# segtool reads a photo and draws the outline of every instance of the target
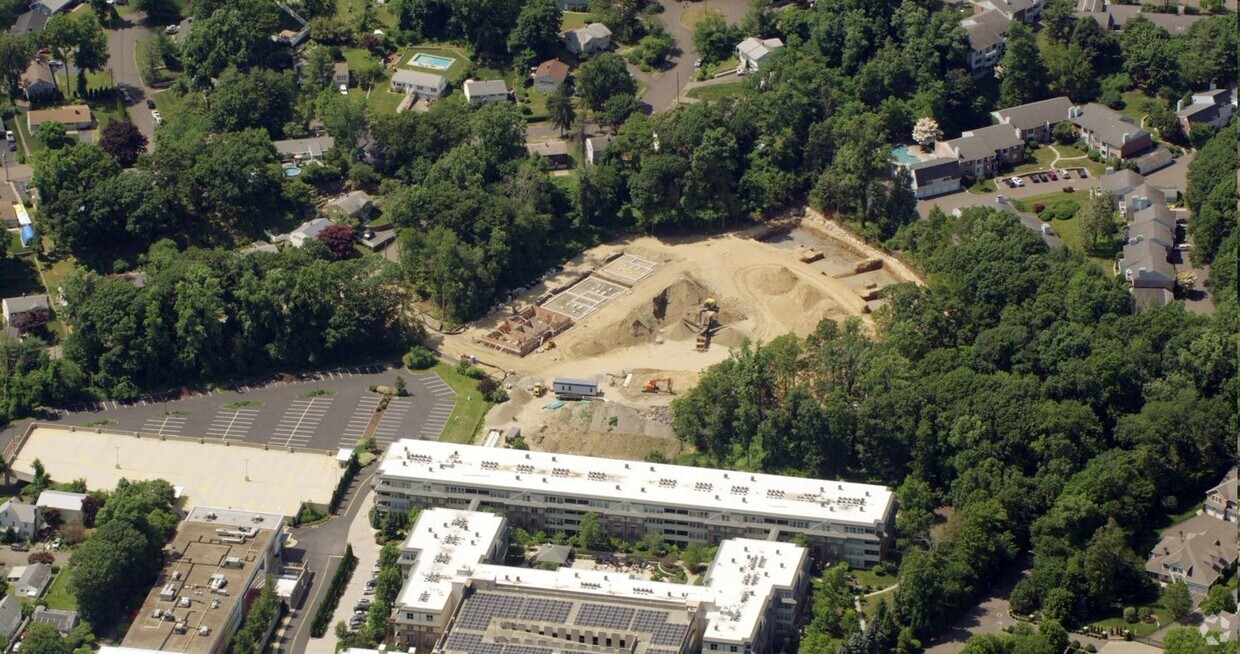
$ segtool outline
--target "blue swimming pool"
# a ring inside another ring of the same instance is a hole
[[[294,177],[298,176],[301,172],[301,168],[296,166],[292,166],[284,168],[284,175],[287,177]]]
[[[440,70],[447,70],[452,64],[454,59],[422,53],[418,53],[411,59],[410,63],[420,66]]]
[[[892,150],[889,157],[898,164],[909,165],[919,162],[922,159],[911,153],[908,145],[902,145]]]

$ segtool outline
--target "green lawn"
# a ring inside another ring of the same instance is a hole
[[[97,125],[97,129],[101,130],[111,122],[128,120],[126,109],[121,99],[117,96],[108,96],[108,97],[96,100],[87,100]]]
[[[349,92],[352,97],[364,97],[368,108],[372,112],[378,114],[393,114],[405,96],[402,94],[390,92],[391,69],[384,68],[382,77],[377,81],[372,89],[362,88],[358,86],[351,87]],[[354,48],[344,51],[344,57],[351,70],[358,70],[368,63],[376,61],[371,53],[363,49]]]
[[[426,71],[445,76],[451,81],[464,72],[469,62],[469,58],[467,54],[455,49],[430,46],[419,46],[408,49],[402,57],[400,67]],[[411,62],[418,53],[423,53],[453,59],[453,63],[445,70],[423,67]]]
[[[1157,99],[1152,98],[1139,89],[1134,89],[1121,94],[1126,106],[1122,109],[1118,110],[1121,114],[1131,117],[1139,124],[1140,120],[1147,112],[1147,104],[1150,102],[1157,102]]]
[[[77,607],[76,598],[68,591],[69,567],[65,566],[55,578],[44,596],[49,608],[56,610],[76,611]]]
[[[879,594],[869,597],[863,597],[861,601],[862,603],[862,612],[867,619],[872,618],[879,604],[885,602],[889,603],[894,603],[895,589],[889,589]],[[889,610],[892,607],[888,606]]]
[[[593,21],[591,14],[584,12],[562,11],[561,31],[566,31],[583,27],[588,23]]]
[[[861,570],[853,569],[852,575],[856,584],[861,587],[869,586],[876,590],[889,587],[897,583],[897,579],[895,575],[888,574],[880,576],[872,570]]]
[[[739,58],[735,54],[722,61],[704,63],[699,72],[702,79],[707,79],[718,73],[729,70],[736,69],[739,64]]]
[[[151,96],[154,100],[157,108],[165,121],[170,121],[192,107],[205,107],[205,99],[199,94],[195,93],[179,95],[171,91],[158,91]]]
[[[20,134],[20,140],[25,146],[27,158],[39,152],[43,149],[43,143],[33,138],[29,130],[25,112],[18,112],[12,122],[16,124],[17,129]]]
[[[139,64],[139,73],[147,85],[153,85],[163,83],[169,83],[176,80],[180,76],[180,72],[171,70],[165,66],[156,71],[156,80],[148,79],[148,75],[146,70],[146,66]],[[135,59],[138,63],[146,61],[146,50],[153,39],[140,41],[136,44]]]
[[[688,92],[688,96],[705,101],[717,101],[729,98],[742,98],[751,97],[755,91],[744,81],[735,81],[694,88]]]
[[[1049,169],[1050,164],[1056,157],[1055,152],[1045,145],[1032,152],[1035,159],[1035,163],[1026,163],[1019,166],[1014,169],[1013,173],[1018,175],[1030,172]]]
[[[1056,205],[1068,201],[1073,201],[1079,204],[1083,204],[1088,198],[1088,191],[1075,191],[1071,193],[1055,192],[1017,199],[1013,199],[1013,203],[1019,210],[1033,213],[1033,205],[1041,203],[1045,205],[1049,211]]]
[[[1132,624],[1126,622],[1123,618],[1121,607],[1116,607],[1113,615],[1091,623],[1091,625],[1103,629],[1118,628],[1131,630],[1137,638],[1148,636],[1159,630],[1163,626],[1172,622],[1171,613],[1163,606],[1161,597],[1157,601],[1150,604],[1137,606],[1138,610],[1143,606],[1151,610],[1158,620],[1148,623],[1139,621]]]
[[[374,3],[374,0],[337,0],[337,16],[348,18],[363,10],[367,3],[371,4],[379,21],[390,27],[396,24],[395,19],[389,10],[386,4],[381,6]]]
[[[1064,220],[1056,219],[1048,222],[1055,234],[1059,236],[1067,246],[1085,254],[1087,258],[1107,272],[1113,272],[1114,258],[1118,248],[1118,240],[1108,252],[1101,252],[1101,256],[1086,251],[1081,236],[1079,222],[1075,217]],[[1053,211],[1058,204],[1071,201],[1083,206],[1088,200],[1088,191],[1075,191],[1071,193],[1051,193],[1013,200],[1013,204],[1021,211],[1033,213],[1034,205],[1040,203],[1045,205],[1047,211]]]
[[[690,29],[694,28],[696,24],[709,16],[716,16],[723,17],[722,13],[716,10],[700,6],[687,9],[681,14],[680,20],[681,24]]]
[[[1172,526],[1182,523],[1195,516],[1203,507],[1204,502],[1197,502],[1179,513],[1170,515],[1169,518]]]
[[[477,380],[466,377],[458,373],[455,366],[441,363],[432,368],[457,394],[456,405],[440,439],[442,441],[467,444],[472,443],[482,423],[483,418],[492,405],[484,400],[476,389]]]

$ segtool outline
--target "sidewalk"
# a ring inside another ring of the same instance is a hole
[[[375,574],[373,570],[379,561],[380,546],[374,542],[374,530],[369,527],[368,516],[375,494],[368,494],[366,502],[350,525],[347,539],[353,550],[358,562],[347,587],[338,605],[327,632],[323,638],[310,638],[305,650],[306,654],[335,654],[337,641],[335,635],[335,627],[338,622],[347,622],[354,612],[353,607],[363,596],[373,599],[373,595],[368,596],[363,593],[366,582]]]

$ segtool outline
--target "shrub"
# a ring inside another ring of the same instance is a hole
[[[352,550],[351,545],[347,545],[345,555],[331,581],[326,593],[326,597],[321,601],[311,625],[311,637],[320,638],[326,633],[336,608],[345,590],[349,580],[357,564],[357,559]]]
[[[437,362],[437,358],[434,352],[428,348],[422,345],[415,345],[403,358],[403,363],[409,368],[415,370],[424,370],[433,367]]]
[[[483,395],[486,396],[500,386],[494,379],[489,376],[487,376],[478,381],[476,385],[476,390]]]
[[[38,563],[42,563],[50,565],[54,563],[55,559],[54,555],[46,551],[37,551],[29,554],[27,558],[28,563],[33,564]]]
[[[1047,207],[1042,203],[1035,203],[1033,207],[1033,211],[1037,214],[1041,214]]]
[[[1130,606],[1123,609],[1123,617],[1126,623],[1136,623],[1138,619],[1137,615],[1137,611],[1135,607]]]
[[[486,376],[485,373],[465,360],[462,360],[457,366],[457,372],[466,377],[477,380]]]

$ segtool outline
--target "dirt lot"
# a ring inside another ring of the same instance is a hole
[[[693,387],[701,370],[726,358],[745,339],[768,341],[789,331],[805,336],[824,318],[869,317],[865,294],[895,282],[916,279],[907,267],[861,243],[839,228],[810,213],[795,230],[771,237],[756,229],[722,236],[663,240],[645,237],[599,246],[570,261],[561,271],[460,334],[438,337],[440,350],[453,355],[467,354],[504,371],[512,400],[495,408],[487,418],[487,427],[520,426],[532,448],[638,459],[657,447],[672,456],[681,449],[670,427],[666,408],[674,395],[641,393],[642,384],[655,377],[671,377],[675,394]],[[629,253],[658,264],[654,271],[617,295],[554,339],[555,347],[520,358],[481,345],[478,339],[496,326],[515,305],[524,306],[591,270],[597,270],[616,252]],[[547,409],[552,397],[534,398],[525,389],[535,381],[549,382],[558,377],[599,380],[605,401]],[[717,329],[706,352],[695,351],[695,324],[706,298],[718,300]],[[801,260],[811,248],[823,257],[809,264]],[[631,374],[628,388],[622,383]]]

